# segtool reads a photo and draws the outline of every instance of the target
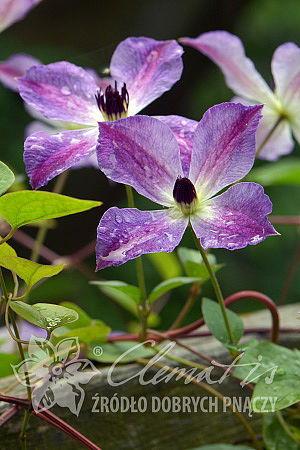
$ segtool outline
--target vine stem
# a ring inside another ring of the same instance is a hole
[[[300,442],[296,437],[291,431],[288,425],[284,419],[280,411],[275,411],[275,413],[279,422],[286,433],[289,437],[299,445],[300,445]]]
[[[175,320],[170,328],[170,330],[178,328],[181,323],[184,319],[190,310],[201,291],[201,288],[202,282],[197,282],[192,285],[192,286],[187,300],[184,305],[182,309]]]
[[[269,140],[279,125],[283,119],[284,118],[281,114],[271,129],[266,136],[261,144],[256,151],[255,156],[257,157],[260,153],[265,145]]]
[[[38,261],[40,252],[40,249],[44,242],[48,231],[47,221],[45,220],[41,226],[39,228],[33,249],[31,255],[31,261],[36,262]],[[59,175],[56,181],[52,192],[57,194],[61,193],[63,189],[68,175],[68,171],[65,171]]]
[[[300,236],[299,238],[292,259],[292,260],[289,267],[281,294],[280,293],[279,305],[283,305],[286,303],[290,289],[291,287],[296,274],[298,265],[300,260]]]
[[[146,339],[147,320],[149,313],[149,307],[147,303],[147,294],[146,290],[144,273],[143,268],[142,258],[138,257],[136,260],[136,271],[137,275],[138,283],[141,293],[141,302],[139,305],[138,309],[140,317],[141,326],[140,337],[141,342],[145,341]],[[126,192],[128,205],[129,208],[133,208],[135,207],[133,194],[132,187],[128,185],[125,185]]]
[[[151,366],[154,366],[160,369],[163,369],[171,373],[177,374],[181,376],[187,380],[193,383],[220,400],[221,401],[226,404],[226,399],[222,394],[203,382],[198,381],[193,377],[189,375],[185,374],[181,371],[175,368],[156,362],[151,362]],[[262,450],[262,447],[260,443],[257,439],[254,432],[249,424],[240,412],[236,411],[230,403],[229,406],[232,411],[238,418],[250,435],[252,439],[253,443],[257,450]],[[149,365],[149,360],[144,359],[140,358],[135,361],[145,366]]]
[[[165,337],[163,333],[158,332],[155,330],[148,330],[153,334],[156,336],[160,337],[162,339],[167,339],[171,341],[176,343],[177,345],[194,354],[198,357],[205,360],[206,361],[210,364],[215,363],[213,364],[224,372],[229,374],[233,377],[236,378],[233,372],[224,365],[223,364],[218,362],[214,359],[213,360],[201,352],[195,350],[191,347],[179,341],[178,339],[174,338]],[[254,389],[252,385],[247,383],[247,387],[253,391]],[[195,363],[193,361],[192,365],[196,367]],[[166,356],[168,355],[163,355]]]
[[[234,343],[232,332],[224,303],[224,299],[218,282],[215,273],[212,268],[210,264],[206,254],[202,246],[193,229],[192,230],[193,236],[195,244],[199,251],[202,257],[204,263],[210,275],[211,281],[220,307],[227,331],[229,338],[230,344],[233,345]]]

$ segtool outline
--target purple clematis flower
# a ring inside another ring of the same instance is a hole
[[[15,54],[10,57],[5,61],[0,61],[0,82],[6,87],[14,91],[18,92],[18,79],[25,74],[28,69],[32,66],[40,64],[40,61],[33,57],[29,55],[25,54]]]
[[[232,250],[259,243],[268,236],[277,234],[266,216],[272,211],[272,203],[259,184],[251,183],[241,183],[233,185],[221,195],[215,196],[221,190],[243,178],[252,167],[255,157],[255,134],[261,115],[261,106],[253,106],[247,107],[240,104],[224,103],[213,107],[206,112],[194,132],[193,145],[189,174],[185,175],[181,163],[179,146],[170,128],[158,120],[147,116],[138,116],[120,120],[116,122],[99,124],[100,131],[97,153],[100,169],[114,181],[131,185],[142,195],[167,208],[154,211],[143,211],[128,208],[122,209],[115,207],[111,208],[103,215],[98,228],[96,252],[97,260],[97,269],[119,265],[144,253],[161,252],[171,252],[179,243],[187,226],[191,225],[204,248],[226,248]]]
[[[19,90],[22,97],[29,105],[50,119],[72,123],[72,130],[64,131],[51,135],[40,132],[28,137],[25,143],[24,162],[32,185],[34,189],[44,185],[55,176],[91,155],[95,152],[99,130],[98,123],[106,120],[110,121],[135,114],[172,87],[175,82],[180,78],[183,67],[181,56],[183,52],[182,48],[174,41],[158,41],[148,38],[129,38],[119,44],[112,57],[110,68],[111,77],[109,81],[105,79],[106,86],[100,87],[96,81],[93,73],[76,66],[67,62],[59,62],[43,66],[32,66],[19,81]],[[182,135],[187,134],[194,123],[186,121],[188,128],[182,127]]]
[[[31,9],[37,5],[42,0],[1,0],[0,5],[0,32],[1,32],[14,23],[23,19]]]
[[[246,57],[243,45],[239,38],[225,31],[215,31],[202,34],[196,38],[180,38],[181,43],[192,46],[212,59],[221,69],[225,77],[227,84],[239,97],[232,100],[248,105],[264,104],[263,117],[257,132],[257,149],[259,149],[274,126],[280,121],[271,136],[263,146],[258,155],[260,158],[272,161],[292,151],[294,144],[292,137],[292,131],[296,139],[300,144],[300,49],[296,44],[289,42],[278,47],[274,53],[271,66],[275,85],[274,93],[269,87],[256,69],[252,61]]]

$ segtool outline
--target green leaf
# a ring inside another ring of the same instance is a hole
[[[151,348],[146,347],[141,344],[137,342],[127,341],[119,341],[121,342],[108,343],[104,343],[100,342],[100,346],[99,347],[98,342],[94,342],[90,345],[90,349],[88,353],[87,357],[103,363],[111,363],[115,361],[123,355],[118,363],[128,363],[134,361],[139,358],[150,358],[156,354]],[[123,354],[129,352],[125,355]]]
[[[148,298],[149,303],[151,304],[158,298],[165,293],[171,290],[181,286],[183,285],[190,284],[203,281],[201,278],[179,277],[175,278],[164,281],[155,287],[150,294]]]
[[[130,297],[138,303],[140,302],[141,294],[140,289],[137,287],[126,283],[121,281],[93,281],[89,283],[94,285],[108,287],[122,292]]]
[[[10,364],[14,365],[18,364],[20,362],[20,358],[17,354],[0,353],[0,378],[8,376],[13,374],[13,370]]]
[[[241,379],[252,383],[256,383],[260,380],[264,380],[266,377],[270,377],[273,371],[278,375],[292,375],[297,374],[300,376],[300,350],[292,350],[282,346],[280,346],[268,341],[260,341],[255,345],[250,347],[243,355],[234,371],[235,376]],[[250,374],[250,371],[255,368],[254,372]]]
[[[285,431],[282,426],[279,422],[275,413],[270,414],[263,414],[263,435],[265,444],[267,450],[299,450],[299,446]]]
[[[56,304],[38,303],[33,305],[29,305],[21,301],[14,301],[10,303],[10,307],[20,316],[29,322],[35,325],[45,329],[51,331],[58,327],[66,325],[77,320],[78,319],[78,315],[76,311],[72,310]]]
[[[20,227],[26,224],[47,219],[52,219],[88,210],[94,207],[101,205],[101,202],[82,200],[49,192],[41,191],[19,191],[0,196],[0,215],[9,222],[13,229]]]
[[[209,444],[211,445],[206,445],[198,447],[189,450],[254,450],[253,447],[245,446],[241,445],[235,446],[227,444]]]
[[[89,326],[70,329],[59,335],[59,339],[69,337],[78,337],[79,341],[86,343],[89,343],[93,341],[101,341],[105,342],[108,334],[111,330],[111,328],[107,326],[101,321],[97,321],[97,325],[91,325]],[[55,336],[58,337],[58,335]]]
[[[106,286],[98,286],[101,292],[102,292],[107,296],[112,299],[120,305],[120,306],[128,311],[136,317],[139,317],[137,309],[137,305],[135,301],[131,297],[120,290],[115,288],[113,288]]]
[[[15,256],[2,256],[0,252],[0,266],[4,267],[8,269],[17,273],[17,275],[25,281],[29,289],[41,279],[51,277],[59,273],[65,266],[65,264],[60,265],[56,266],[39,264],[23,258]],[[4,245],[5,247],[5,243],[0,246],[0,250]]]
[[[64,301],[66,302],[61,302],[60,305],[73,310],[77,312],[78,316],[76,323],[74,323],[68,324],[68,329],[73,329],[82,327],[86,327],[92,325],[95,321],[88,316],[78,305],[72,302],[70,302]]]
[[[3,256],[17,256],[17,254],[13,248],[8,244],[4,242],[4,243],[0,245],[0,261],[2,257]]]
[[[0,195],[1,195],[8,190],[13,183],[14,183],[15,177],[13,173],[4,163],[0,161]]]
[[[271,412],[285,408],[294,404],[300,401],[300,374],[296,375],[291,374],[281,375],[275,375],[270,384],[268,379],[262,379],[256,384],[251,401],[251,406],[253,411],[262,413]]]
[[[174,278],[182,275],[182,271],[181,266],[175,253],[171,252],[169,253],[151,253],[146,255],[151,261],[156,268],[162,279]]]
[[[200,253],[195,250],[183,247],[180,247],[177,252],[180,260],[185,270],[186,274],[190,277],[199,277],[203,279],[203,281],[209,279],[210,277],[209,273],[204,263]],[[212,268],[215,271],[219,270],[224,265],[220,264],[216,264],[216,257],[212,254],[207,254],[207,257]]]
[[[300,186],[300,160],[295,158],[291,159],[283,160],[269,164],[263,166],[252,170],[248,176],[246,181],[253,181],[263,185],[263,186],[278,185],[293,185]]]
[[[202,306],[202,310],[205,322],[211,332],[219,341],[225,345],[230,343],[229,335],[228,334],[223,316],[219,304],[207,298],[203,298]],[[234,344],[237,344],[243,335],[244,329],[243,323],[239,316],[230,310],[226,308],[227,315],[229,323],[231,328]]]
[[[252,399],[252,407],[254,411],[261,412],[271,412],[275,410],[281,409],[300,401],[300,350],[291,350],[267,341],[261,341],[256,345],[249,348],[243,355],[234,371],[234,375],[246,382],[257,383]],[[268,402],[264,399],[268,397]]]

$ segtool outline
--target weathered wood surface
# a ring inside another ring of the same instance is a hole
[[[54,407],[53,412],[80,431],[104,450],[128,450],[132,449],[183,450],[206,444],[217,442],[233,443],[249,437],[238,419],[228,408],[224,414],[219,403],[219,412],[172,412],[166,413],[162,411],[155,413],[151,411],[151,400],[154,396],[161,397],[201,397],[208,395],[193,383],[185,384],[181,381],[172,380],[167,383],[163,382],[156,385],[141,386],[136,378],[117,387],[110,386],[107,382],[108,367],[101,366],[99,372],[88,384],[84,385],[85,399],[78,418],[66,408]],[[47,450],[62,447],[66,450],[81,449],[82,446],[63,433],[35,417],[31,417],[27,433],[28,449],[32,450],[39,449]],[[95,395],[111,397],[116,394],[120,397],[133,397],[137,400],[142,396],[147,398],[148,406],[146,413],[129,412],[125,413],[115,412],[102,413],[92,412]],[[18,448],[18,437],[24,413],[20,412],[10,422],[0,429],[0,449],[7,450]],[[222,362],[229,362],[228,357],[219,343],[213,338],[192,338],[184,341],[189,345]],[[237,380],[227,377],[221,385],[217,384],[212,386],[229,397],[245,397],[251,395],[247,387],[242,388]],[[300,325],[297,317],[300,307],[300,303],[281,308],[280,313],[282,327],[296,328]],[[113,371],[113,379],[116,383],[136,375],[143,367],[136,364],[126,364]],[[247,327],[267,326],[270,322],[268,310],[244,315]],[[291,348],[299,348],[300,338],[296,332],[280,335],[280,343]],[[200,362],[198,358],[178,347],[171,351],[179,356]],[[260,429],[260,416],[255,414],[250,418],[246,415],[252,426],[258,433]],[[0,393],[16,379],[12,378],[0,380]],[[19,386],[8,393],[17,396],[25,395],[23,389]],[[146,378],[150,378],[156,373],[157,369],[148,369]],[[214,369],[215,379],[219,378],[222,373]],[[8,406],[2,403],[0,407],[0,412],[4,411]],[[169,365],[178,366],[177,362],[172,364],[164,359]],[[259,336],[249,335],[247,339]]]

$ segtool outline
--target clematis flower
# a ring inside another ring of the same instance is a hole
[[[31,9],[37,5],[42,0],[1,0],[0,9],[0,32],[1,32],[8,27],[14,23],[23,19]]]
[[[6,87],[14,91],[18,92],[18,79],[25,74],[28,69],[32,66],[40,64],[40,61],[33,57],[29,55],[25,54],[15,54],[10,57],[5,61],[0,61],[0,82]]]
[[[292,151],[294,144],[292,137],[292,131],[296,139],[300,144],[300,49],[296,44],[289,42],[278,47],[274,53],[271,66],[275,85],[274,93],[257,71],[252,61],[246,57],[243,45],[239,38],[225,31],[215,31],[202,34],[196,38],[180,38],[181,43],[192,46],[213,60],[221,69],[225,77],[227,84],[239,97],[232,100],[248,105],[252,104],[264,104],[263,117],[257,132],[257,148],[259,158],[272,161]]]
[[[45,116],[50,119],[72,123],[72,130],[64,131],[51,135],[42,132],[31,135],[26,139],[24,157],[26,169],[34,189],[44,185],[55,176],[91,155],[95,152],[98,135],[98,123],[106,120],[111,121],[135,114],[172,87],[175,82],[180,78],[183,66],[181,56],[184,50],[174,41],[158,41],[148,38],[129,38],[119,44],[112,57],[110,68],[111,80],[105,80],[106,88],[99,87],[92,73],[67,62],[59,62],[43,66],[32,66],[19,81],[19,90],[22,97],[29,105]]]
[[[109,209],[103,216],[98,227],[96,252],[97,260],[97,269],[119,265],[144,253],[161,252],[171,252],[180,242],[186,227],[190,224],[204,248],[226,248],[232,250],[259,243],[269,236],[277,233],[266,217],[272,210],[271,202],[261,186],[255,183],[239,183],[230,187],[223,193],[216,196],[221,190],[243,178],[252,167],[255,157],[255,134],[261,115],[261,106],[253,106],[247,107],[240,104],[224,103],[207,110],[194,133],[190,167],[188,177],[184,174],[181,162],[179,146],[170,128],[158,120],[147,116],[138,116],[120,120],[116,122],[99,124],[100,131],[97,153],[100,169],[114,181],[131,185],[139,193],[168,209],[145,211],[129,208],[121,209],[114,207]]]

